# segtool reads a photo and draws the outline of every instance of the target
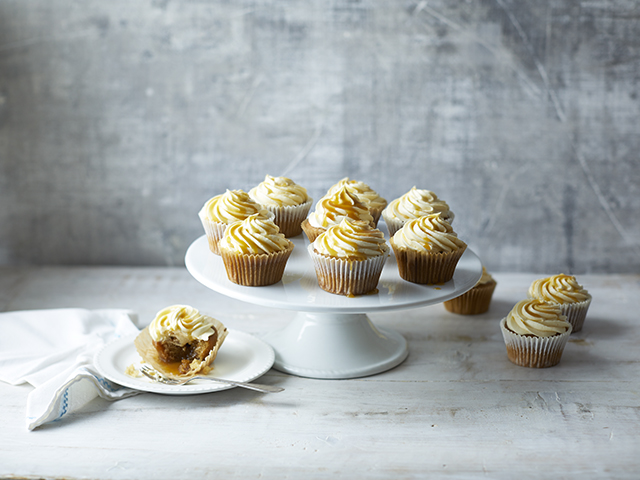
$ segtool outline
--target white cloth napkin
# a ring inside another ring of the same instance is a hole
[[[125,310],[50,309],[0,313],[0,380],[13,385],[18,385],[27,382],[36,388],[29,394],[27,402],[27,428],[31,430],[46,423],[60,419],[83,406],[98,396],[112,401],[140,393],[113,383],[100,376],[93,366],[94,355],[102,346],[118,337],[138,332],[134,322],[136,315],[132,312]]]

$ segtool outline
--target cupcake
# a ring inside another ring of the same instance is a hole
[[[546,368],[558,364],[572,329],[571,325],[562,314],[559,306],[533,299],[519,301],[507,316],[501,320],[500,326],[506,346],[508,359],[516,365],[533,368]]]
[[[331,195],[344,186],[369,208],[369,211],[374,220],[374,226],[376,226],[383,210],[386,207],[387,203],[386,199],[382,198],[379,194],[366,184],[360,181],[352,180],[346,177],[328,189],[327,195]]]
[[[382,215],[388,228],[390,237],[408,221],[426,215],[440,213],[443,219],[452,224],[455,215],[450,211],[447,203],[439,199],[435,193],[431,191],[422,189],[418,189],[414,186],[411,190],[400,197],[394,200],[383,210]]]
[[[283,275],[287,261],[295,245],[281,233],[272,219],[266,219],[255,213],[242,221],[229,225],[218,245],[229,281],[244,286],[265,286],[279,282]]]
[[[302,233],[301,223],[306,217],[312,205],[312,200],[308,195],[306,189],[297,184],[291,179],[284,177],[274,177],[266,174],[265,180],[248,192],[252,199],[274,214],[274,223],[278,226],[280,230],[287,238],[294,237]]]
[[[308,246],[308,250],[313,263],[320,288],[330,293],[349,296],[361,295],[375,291],[383,268],[389,253],[389,248],[381,231],[371,226],[369,222],[355,221],[344,217],[339,224],[331,226],[317,237],[315,241]]]
[[[473,288],[462,295],[450,300],[444,302],[444,306],[450,312],[465,315],[473,315],[485,313],[489,310],[491,299],[497,283],[490,274],[486,270],[483,266],[482,276]]]
[[[219,255],[218,242],[222,237],[228,225],[243,220],[253,214],[259,214],[265,218],[274,218],[271,213],[252,199],[249,194],[241,190],[227,190],[225,193],[214,197],[207,201],[200,211],[199,215],[206,233],[210,250],[214,253]]]
[[[449,223],[439,213],[423,216],[409,221],[389,239],[397,261],[400,277],[407,281],[419,284],[442,284],[452,279],[458,262],[467,247],[466,243],[459,239]]]
[[[137,351],[143,361],[151,365],[157,371],[168,378],[186,378],[209,372],[220,348],[228,333],[224,325],[214,318],[200,313],[197,309],[186,305],[174,305],[161,310],[156,316],[149,326],[142,330],[134,342]]]
[[[531,284],[528,294],[529,297],[560,306],[563,315],[567,316],[567,320],[572,326],[572,334],[581,330],[591,301],[591,295],[576,280],[574,276],[560,274],[545,278],[536,280]]]
[[[315,209],[302,224],[302,228],[312,244],[318,236],[332,226],[338,224],[345,218],[356,221],[362,221],[368,223],[374,228],[374,220],[367,206],[356,197],[346,186],[342,186],[333,193],[325,195],[317,203]]]

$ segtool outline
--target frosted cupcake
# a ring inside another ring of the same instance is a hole
[[[381,231],[371,226],[368,222],[356,221],[345,218],[339,224],[330,227],[308,246],[308,250],[314,265],[319,286],[324,290],[330,293],[351,296],[360,295],[375,291],[383,268],[389,253],[389,248]]]
[[[444,306],[450,312],[465,315],[473,315],[485,313],[489,310],[491,299],[497,283],[483,266],[482,276],[473,288],[462,295],[450,300],[444,302]]]
[[[559,363],[571,331],[571,326],[561,312],[560,307],[534,299],[519,301],[507,316],[501,320],[500,326],[506,346],[508,359],[516,365],[533,368],[544,368],[553,366]]]
[[[397,261],[400,277],[410,282],[420,284],[442,284],[452,279],[458,262],[467,247],[466,243],[459,239],[449,223],[439,213],[423,216],[409,221],[389,240]]]
[[[207,237],[210,250],[214,253],[219,255],[218,242],[222,237],[228,225],[243,220],[252,215],[259,214],[264,218],[274,218],[271,213],[252,199],[249,194],[241,190],[226,190],[225,193],[214,197],[207,201],[200,211],[199,216],[203,225]]]
[[[374,226],[377,226],[377,224],[382,212],[387,205],[387,201],[382,197],[368,185],[363,182],[355,180],[350,180],[347,176],[328,189],[327,195],[331,195],[344,186],[369,208],[369,211],[374,220]]]
[[[268,210],[274,214],[274,221],[286,238],[294,237],[302,233],[301,224],[306,217],[312,205],[312,199],[309,197],[305,188],[297,184],[291,179],[284,177],[274,177],[266,174],[264,181],[249,191],[251,198]]]
[[[440,200],[434,192],[423,189],[418,189],[414,186],[411,190],[400,197],[394,200],[383,210],[382,215],[388,228],[390,236],[393,236],[407,221],[424,216],[433,214],[440,213],[443,219],[450,223],[454,220],[454,214],[450,210],[448,204],[442,200]]]
[[[265,286],[279,282],[283,275],[287,261],[295,245],[283,235],[272,220],[263,218],[258,214],[254,214],[242,221],[229,225],[219,243],[219,248],[228,278],[231,282],[245,286]]]
[[[560,274],[534,281],[531,285],[528,292],[529,297],[560,306],[563,315],[567,316],[567,320],[572,326],[572,332],[575,333],[581,330],[592,298],[590,294],[579,284],[574,276]]]
[[[228,333],[224,325],[214,318],[200,313],[197,309],[186,305],[173,305],[158,312],[156,316],[149,326],[142,330],[134,341],[136,349],[142,359],[163,375],[170,378],[187,378],[199,374],[205,374],[209,372],[220,348]]]
[[[374,227],[374,220],[367,206],[356,197],[346,186],[342,186],[333,193],[324,196],[317,203],[314,210],[302,224],[302,228],[311,243],[322,233],[332,226],[340,223],[345,218],[355,221],[362,221]]]

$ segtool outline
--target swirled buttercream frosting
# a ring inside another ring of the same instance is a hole
[[[249,195],[259,204],[267,206],[294,206],[303,204],[310,200],[305,188],[297,184],[291,179],[282,176],[278,177],[266,175],[264,181],[249,191]]]
[[[220,324],[214,318],[201,314],[198,310],[190,306],[184,305],[173,305],[165,308],[158,312],[156,316],[149,326],[149,333],[152,339],[156,342],[165,342],[169,337],[173,337],[181,346],[196,340],[206,341],[210,336],[216,332],[215,324]]]
[[[393,237],[393,241],[396,247],[408,249],[421,252],[440,252],[447,253],[455,251],[466,246],[465,242],[459,239],[450,224],[442,218],[441,214],[432,214],[413,219],[404,224],[402,228],[396,232]]]
[[[434,192],[423,189],[418,189],[414,186],[411,190],[400,197],[390,202],[385,211],[386,217],[393,218],[404,221],[435,213],[441,213],[444,218],[449,221],[453,220],[454,216],[446,202],[438,198]]]
[[[258,214],[254,214],[241,221],[228,226],[219,244],[219,248],[242,254],[268,254],[286,250],[290,246],[290,241],[286,239],[272,220],[263,218]]]
[[[214,197],[207,201],[199,213],[200,218],[205,218],[211,221],[220,223],[229,224],[243,220],[249,216],[255,214],[259,214],[266,218],[273,216],[268,211],[249,196],[250,195],[242,190],[227,190],[225,193]]]
[[[366,222],[358,221],[354,221],[344,218],[339,225],[331,226],[316,239],[313,244],[315,251],[323,255],[334,257],[362,260],[373,257],[379,256],[388,252],[389,248],[386,243],[383,233]]]
[[[585,301],[591,298],[590,294],[579,284],[574,276],[562,274],[558,274],[550,277],[536,280],[532,283],[529,289],[529,297],[551,303],[563,304],[568,303],[576,303]]]
[[[347,176],[328,189],[327,195],[331,195],[343,187],[345,187],[361,201],[370,208],[375,209],[382,209],[387,205],[387,201],[383,198],[367,184],[361,181],[355,180],[350,180]]]
[[[549,337],[564,333],[571,327],[562,313],[559,306],[533,299],[519,301],[509,313],[506,320],[506,327],[513,332],[520,335],[529,335],[539,337]]]
[[[340,223],[343,218],[373,224],[373,218],[369,211],[368,207],[361,201],[357,197],[354,193],[350,192],[347,187],[343,186],[331,194],[326,195],[317,202],[314,212],[309,215],[308,220],[313,227],[326,228]]]

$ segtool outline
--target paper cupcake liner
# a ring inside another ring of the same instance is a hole
[[[389,232],[390,238],[400,229],[401,229],[405,222],[396,218],[388,216],[386,213],[386,210],[383,210],[381,214],[384,220],[386,225]]]
[[[476,285],[472,289],[460,296],[444,302],[445,309],[450,312],[463,315],[475,315],[487,312],[489,309],[493,293],[497,283],[493,280],[487,283]]]
[[[210,251],[217,255],[221,255],[218,246],[218,241],[222,238],[227,227],[227,224],[218,222],[213,222],[206,218],[201,218],[202,224],[204,228],[207,238]]]
[[[542,337],[519,335],[509,330],[506,326],[506,317],[500,321],[500,326],[506,346],[508,358],[513,363],[520,366],[532,368],[544,368],[551,367],[559,363],[564,349],[566,345],[571,332],[571,328],[567,331],[561,334],[550,337]]]
[[[235,252],[226,250],[225,248],[220,249],[220,253],[225,267],[228,279],[232,282],[244,286],[263,286],[275,284],[281,280],[284,272],[287,261],[294,247],[293,243],[289,241],[289,246],[287,250],[269,254],[239,254]]]
[[[573,303],[560,305],[562,314],[566,316],[568,321],[572,326],[572,333],[581,331],[591,302],[591,297],[582,302]]]
[[[305,234],[308,238],[310,243],[313,243],[318,236],[326,230],[326,229],[319,227],[315,227],[309,223],[308,219],[306,219],[301,223],[301,228]]]
[[[419,252],[408,249],[396,247],[392,237],[390,242],[395,254],[398,266],[400,276],[405,280],[413,283],[422,284],[438,284],[445,283],[452,279],[458,262],[466,249],[466,245],[453,252],[447,253],[441,253]]]
[[[369,212],[373,218],[373,226],[377,228],[378,223],[382,213],[385,207],[383,206],[384,207],[373,208],[369,207]]]
[[[389,253],[388,249],[381,255],[363,260],[351,260],[327,256],[317,253],[311,243],[307,248],[313,263],[320,288],[330,293],[349,296],[361,295],[371,292],[376,289],[383,268]]]
[[[302,233],[301,223],[305,220],[312,205],[312,198],[303,204],[292,206],[278,206],[262,205],[274,215],[274,222],[279,228],[281,233],[282,233],[288,238],[297,236]]]

